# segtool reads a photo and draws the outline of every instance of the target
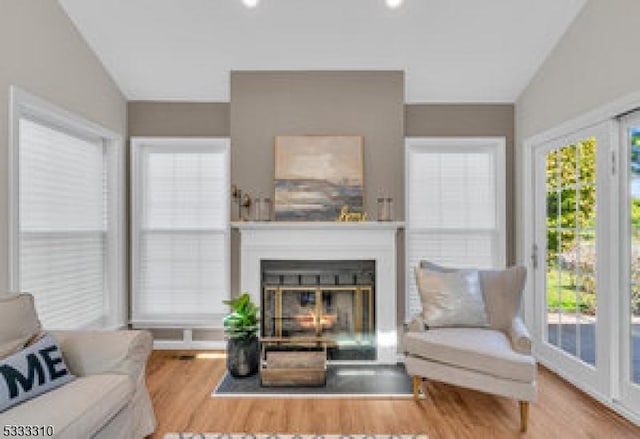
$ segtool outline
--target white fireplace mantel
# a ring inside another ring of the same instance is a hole
[[[331,222],[233,222],[232,228],[238,229],[241,235],[240,256],[240,281],[241,291],[248,292],[256,303],[260,303],[261,283],[261,260],[376,260],[376,309],[377,363],[395,364],[397,360],[397,312],[396,237],[398,229],[405,225],[401,222],[355,222],[351,223]]]

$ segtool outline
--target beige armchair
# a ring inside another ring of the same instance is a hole
[[[526,273],[524,267],[514,267],[503,271],[480,270],[479,275],[489,326],[485,328],[453,327],[428,329],[421,315],[415,316],[404,335],[403,345],[406,356],[405,364],[407,372],[413,377],[414,397],[417,401],[421,383],[424,378],[451,384],[493,394],[517,399],[520,405],[521,431],[526,431],[527,427],[529,403],[536,400],[536,362],[531,353],[531,339],[524,324],[518,315]],[[445,271],[452,270],[422,261],[422,267]]]

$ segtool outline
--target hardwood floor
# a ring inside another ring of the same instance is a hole
[[[225,371],[225,361],[223,352],[199,352],[203,357],[191,357],[198,352],[154,351],[147,367],[147,380],[159,426],[152,438],[162,438],[165,432],[241,432],[264,433],[364,434],[428,434],[430,439],[449,438],[513,438],[522,436],[528,438],[640,438],[640,429],[576,389],[546,369],[539,367],[539,400],[530,407],[528,433],[519,434],[519,409],[516,401],[434,382],[425,383],[426,397],[417,404],[411,399],[319,399],[213,398],[209,395]]]

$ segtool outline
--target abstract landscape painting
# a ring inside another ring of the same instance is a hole
[[[275,144],[275,219],[281,221],[333,221],[337,219],[343,206],[348,206],[350,212],[363,212],[363,136],[277,136]]]

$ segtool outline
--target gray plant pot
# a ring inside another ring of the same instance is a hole
[[[253,336],[249,338],[229,339],[227,343],[227,368],[230,374],[235,377],[245,377],[253,375],[258,372],[260,356],[258,337]]]

